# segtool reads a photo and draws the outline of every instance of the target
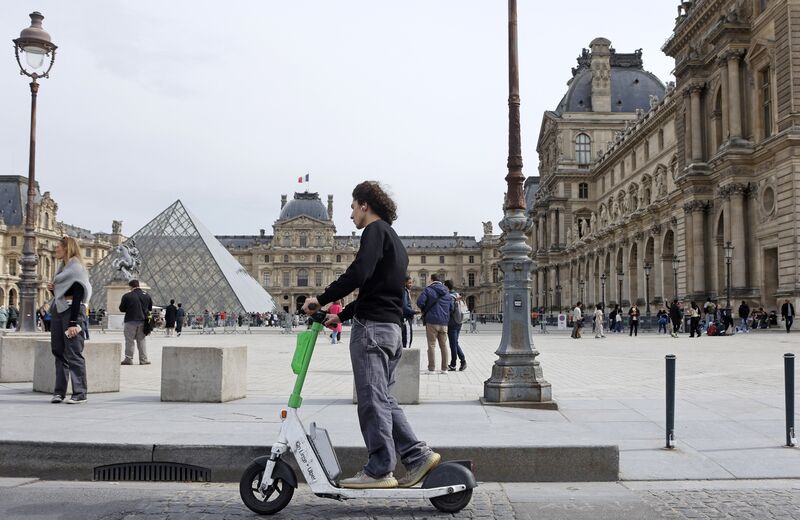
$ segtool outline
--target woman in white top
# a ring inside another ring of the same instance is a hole
[[[604,331],[604,314],[602,308],[602,304],[597,304],[596,309],[594,313],[594,318],[596,329],[596,333],[595,338],[605,338]]]

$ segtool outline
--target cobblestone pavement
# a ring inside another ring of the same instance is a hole
[[[663,518],[686,519],[800,519],[800,490],[786,490],[764,489],[762,490],[700,490],[654,491],[642,493],[643,500],[651,505]]]
[[[359,520],[454,518],[484,520],[550,520],[747,519],[800,519],[800,481],[756,481],[732,483],[728,480],[708,489],[703,482],[690,483],[693,489],[670,489],[671,483],[645,483],[637,488],[636,483],[595,483],[511,484],[483,483],[475,491],[471,504],[456,515],[440,513],[427,501],[357,500],[338,502],[313,496],[305,485],[300,487],[285,510],[272,518],[304,520],[328,519]],[[216,520],[258,517],[242,505],[235,484],[174,484],[53,482],[0,479],[0,518],[7,520],[27,519],[82,520]]]

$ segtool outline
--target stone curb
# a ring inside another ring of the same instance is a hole
[[[210,480],[216,482],[238,482],[244,468],[255,458],[270,453],[267,446],[224,446],[72,443],[20,441],[0,441],[0,477],[34,477],[46,480],[92,480],[94,467],[119,463],[156,461],[190,464],[210,469]],[[619,448],[613,445],[595,446],[494,447],[490,446],[435,448],[445,460],[472,460],[475,466],[476,478],[481,481],[510,482],[607,482],[619,480]],[[350,475],[361,469],[366,457],[366,449],[359,447],[340,447],[336,450],[344,475]],[[300,479],[294,460],[289,458]]]

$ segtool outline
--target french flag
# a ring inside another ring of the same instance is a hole
[[[309,182],[309,174],[304,175],[306,176],[302,176],[298,177],[298,183]]]

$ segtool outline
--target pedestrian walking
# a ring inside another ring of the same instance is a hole
[[[428,347],[428,373],[436,373],[435,352],[437,341],[439,347],[441,358],[439,374],[447,374],[449,364],[448,362],[449,352],[447,340],[447,327],[452,309],[453,300],[446,286],[440,281],[437,273],[431,273],[431,284],[426,287],[417,299],[417,306],[421,309],[423,319],[426,329],[426,336]]]
[[[628,314],[629,316],[629,336],[638,336],[638,329],[640,316],[640,312],[636,304],[633,304],[629,310]]]
[[[415,313],[412,306],[410,290],[413,286],[413,282],[411,276],[406,276],[404,281],[403,296],[402,319],[401,328],[403,348],[410,348],[413,340],[413,320]]]
[[[786,332],[789,333],[792,326],[795,315],[795,310],[793,304],[787,298],[784,303],[781,307],[781,315],[782,319],[785,323]]]
[[[745,333],[749,332],[748,320],[750,313],[750,309],[746,302],[742,301],[738,309],[739,319],[740,317],[740,323],[739,332]]]
[[[51,350],[55,359],[55,379],[54,394],[50,402],[57,404],[65,401],[69,381],[72,387],[72,395],[66,402],[70,404],[84,404],[87,400],[87,382],[85,358],[82,354],[85,340],[81,329],[84,321],[85,311],[84,303],[91,298],[92,290],[88,273],[84,265],[79,244],[74,238],[65,236],[55,243],[55,256],[60,262],[60,266],[48,288],[53,293],[51,328]]]
[[[594,313],[595,335],[595,339],[601,338],[605,338],[604,331],[604,315],[603,311],[602,304],[597,304]]]
[[[706,330],[711,323],[715,321],[717,316],[718,307],[709,297],[703,306],[703,311],[705,314],[705,318]]]
[[[582,316],[582,312],[581,308],[582,304],[579,300],[575,306],[573,310],[573,330],[571,336],[574,339],[579,339],[581,338]]]
[[[6,307],[0,307],[0,329],[5,329],[8,319],[8,311]]]
[[[700,328],[700,310],[698,306],[695,301],[691,301],[690,306],[689,314],[690,320],[690,338],[695,337],[695,333],[699,339],[702,335]]]
[[[341,341],[342,324],[338,323],[336,326],[332,327],[332,331],[330,336],[332,344],[336,344]],[[330,306],[328,310],[328,314],[334,314],[338,315],[342,312],[343,308],[340,300],[335,300]]]
[[[136,347],[138,349],[140,365],[149,365],[146,347],[146,337],[144,329],[145,320],[148,319],[148,314],[152,312],[152,298],[140,288],[139,280],[133,279],[127,282],[131,290],[122,297],[119,310],[125,313],[124,320],[125,358],[120,364],[125,365],[133,365],[133,356]]]
[[[9,329],[16,330],[18,322],[18,318],[19,314],[17,310],[13,303],[8,305],[8,320],[5,328]]]
[[[622,333],[623,329],[622,309],[620,305],[617,305],[616,308],[615,325],[616,329],[615,332],[620,333]]]
[[[678,300],[676,299],[672,301],[670,306],[669,315],[671,327],[671,335],[673,338],[677,338],[682,318],[682,313],[678,304]]]
[[[182,303],[177,303],[176,313],[175,328],[176,336],[180,337],[181,335],[184,322],[186,315],[186,311],[182,307]]]
[[[459,371],[465,370],[467,366],[466,358],[463,351],[460,346],[459,340],[462,324],[468,313],[460,295],[455,290],[452,280],[446,280],[444,283],[448,289],[454,301],[448,323],[447,331],[450,350],[450,362],[448,365],[448,371],[456,371],[456,357],[459,361]]]
[[[662,333],[667,334],[667,325],[669,320],[669,316],[667,310],[663,307],[659,309],[657,315],[658,329],[658,333]]]
[[[165,309],[164,322],[165,320],[165,336],[171,336],[176,324],[177,314],[177,308],[175,305],[175,300],[171,298],[169,305]]]

